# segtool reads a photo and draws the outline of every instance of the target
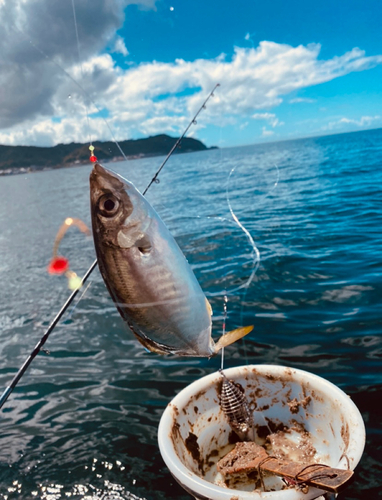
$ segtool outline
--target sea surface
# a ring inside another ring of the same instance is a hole
[[[173,156],[147,195],[182,247],[214,309],[214,337],[221,335],[225,293],[228,298],[227,330],[243,324],[256,325],[251,335],[225,350],[225,368],[245,364],[278,364],[306,370],[326,378],[347,392],[361,411],[367,430],[367,444],[353,484],[340,495],[339,499],[382,499],[382,338],[381,334],[382,270],[382,129],[371,131]],[[162,412],[173,397],[188,384],[220,368],[220,356],[210,359],[163,357],[145,351],[124,326],[97,270],[92,273],[88,286],[54,330],[45,346],[50,353],[39,353],[0,413],[0,499],[136,499],[157,500],[190,498],[172,478],[160,456],[157,441],[157,428]],[[88,178],[91,166],[69,168],[0,178],[0,392],[9,383],[70,293],[66,278],[47,274],[56,232],[66,217],[78,217],[90,226]],[[82,276],[95,258],[92,238],[71,227],[60,245],[60,253],[69,259],[73,271]],[[163,158],[148,158],[109,165],[144,190]],[[247,233],[234,222],[231,210],[240,221]]]

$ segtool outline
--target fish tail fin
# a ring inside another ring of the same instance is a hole
[[[243,337],[252,331],[255,326],[251,325],[250,326],[242,327],[231,331],[221,336],[217,343],[215,345],[215,353],[216,353],[226,346],[230,345]]]

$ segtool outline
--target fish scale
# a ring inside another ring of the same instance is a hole
[[[159,299],[155,304],[155,301],[148,301],[147,295],[142,293],[141,286],[138,282],[132,281],[126,278],[131,272],[131,266],[127,265],[126,261],[119,259],[114,255],[113,262],[115,265],[115,274],[119,279],[119,285],[118,287],[120,296],[122,291],[126,292],[125,297],[128,297],[128,303],[119,302],[119,309],[124,318],[128,319],[130,315],[135,322],[144,322],[147,316],[146,311],[149,308],[156,308],[159,316],[162,312],[162,302],[168,302],[174,309],[171,319],[171,323],[175,325],[184,323],[190,316],[190,307],[187,299],[174,289],[171,278],[171,273],[162,266],[155,263],[152,266],[148,265],[148,274],[152,276],[156,274],[165,275],[167,279],[161,281],[160,286],[156,286],[158,293]],[[138,306],[149,303],[149,306],[135,307],[134,313],[129,315],[127,306],[133,304]],[[158,328],[163,331],[167,328],[164,326]],[[177,329],[173,329],[173,335],[176,335]],[[151,324],[144,325],[151,328]]]
[[[158,303],[166,302],[173,307],[172,320],[175,323],[188,321],[190,317],[190,302],[186,296],[178,289],[174,288],[174,280],[171,272],[162,265],[154,263],[152,266],[148,265],[148,275],[154,276],[158,275],[161,279],[159,281],[155,281],[155,287],[159,298]]]

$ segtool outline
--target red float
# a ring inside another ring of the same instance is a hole
[[[60,256],[55,256],[51,261],[48,267],[48,270],[49,274],[55,274],[60,275],[65,273],[69,268],[69,263],[68,259],[65,258]]]

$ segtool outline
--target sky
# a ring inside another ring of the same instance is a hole
[[[174,136],[180,135],[215,85],[220,85],[188,135],[200,139],[208,146],[226,147],[361,130],[382,127],[382,36],[381,32],[382,4],[381,0],[288,0],[233,0],[47,0],[0,0],[0,144],[50,146],[60,143],[134,139],[165,133]]]

